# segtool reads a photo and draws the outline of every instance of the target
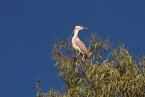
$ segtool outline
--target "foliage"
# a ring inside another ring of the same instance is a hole
[[[55,91],[50,91],[47,93],[52,95],[47,97],[145,97],[145,57],[143,57],[139,60],[134,58],[123,45],[120,45],[115,48],[111,47],[110,43],[108,39],[104,40],[99,38],[96,35],[92,35],[92,36],[89,42],[89,50],[92,54],[90,58],[88,59],[82,60],[82,55],[77,56],[77,54],[72,48],[69,42],[64,40],[55,43],[53,49],[53,58],[56,62],[56,66],[59,70],[59,74],[64,80],[66,84],[66,89],[64,93],[59,93]]]

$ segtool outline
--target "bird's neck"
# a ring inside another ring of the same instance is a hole
[[[74,30],[74,37],[77,37],[78,35],[79,30]]]

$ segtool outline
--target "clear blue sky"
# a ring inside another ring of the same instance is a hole
[[[118,41],[124,42],[126,47],[136,56],[145,55],[145,0],[0,0],[0,97],[34,97],[34,91],[32,88],[33,83],[38,79],[41,80],[42,88],[46,91],[50,88],[54,88],[58,90],[64,89],[63,80],[59,78],[57,74],[57,70],[51,57],[51,48],[54,41],[63,38],[68,38],[72,32],[73,28],[76,24],[82,24],[87,26],[91,29],[88,30],[87,35],[91,35],[88,32],[97,32],[100,36],[105,37],[109,36],[111,41],[114,45]],[[86,37],[86,35],[83,36]]]

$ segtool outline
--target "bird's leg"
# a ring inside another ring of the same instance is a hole
[[[80,51],[77,55],[77,58],[80,54]]]
[[[84,61],[84,55],[83,53],[82,61]]]

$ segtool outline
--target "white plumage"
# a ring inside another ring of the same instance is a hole
[[[79,39],[78,34],[79,31],[84,29],[86,28],[80,25],[79,26],[75,26],[74,32],[74,36],[72,38],[72,46],[75,50],[84,55],[84,54],[88,55],[88,51],[84,43]]]

